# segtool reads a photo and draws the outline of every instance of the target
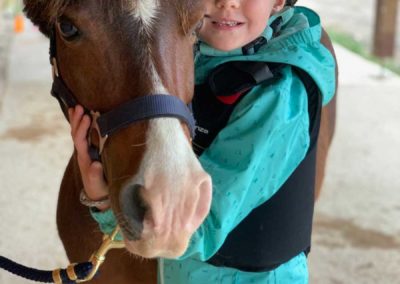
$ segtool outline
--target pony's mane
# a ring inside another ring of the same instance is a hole
[[[58,17],[63,14],[63,13],[68,6],[74,5],[78,5],[86,0],[24,0],[24,11],[27,16],[34,24],[38,26],[41,32],[48,36],[51,28],[55,22]],[[111,16],[122,11],[125,12],[130,13],[134,12],[136,8],[140,5],[142,1],[146,2],[146,0],[97,0],[99,6]]]

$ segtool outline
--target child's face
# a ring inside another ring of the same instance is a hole
[[[283,8],[286,0],[206,0],[206,13],[203,25],[199,32],[199,38],[218,50],[228,51],[241,47],[254,40],[261,35],[267,24],[269,18],[271,14],[276,12]]]

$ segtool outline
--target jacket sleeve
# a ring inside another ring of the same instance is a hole
[[[106,234],[110,235],[113,231],[117,225],[117,222],[112,210],[110,209],[101,212],[94,209],[95,208],[90,208],[90,213],[93,218],[98,224],[101,231],[105,234]],[[118,233],[116,237],[116,240],[121,240],[123,239],[120,233]]]
[[[283,78],[272,85],[255,87],[237,106],[231,116],[227,126],[221,131],[211,145],[200,157],[200,161],[206,172],[211,175],[213,183],[213,196],[211,210],[205,221],[192,237],[188,248],[180,260],[189,257],[205,261],[213,256],[222,245],[227,236],[252,210],[266,201],[273,196],[302,160],[307,152],[309,144],[309,122],[307,106],[307,94],[301,81],[294,75],[288,66],[283,71]]]

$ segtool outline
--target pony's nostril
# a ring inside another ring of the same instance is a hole
[[[120,196],[120,200],[121,208],[123,215],[123,220],[120,220],[120,224],[126,238],[130,240],[139,240],[141,236],[143,229],[143,222],[146,208],[140,194],[141,185],[129,185],[122,190]]]

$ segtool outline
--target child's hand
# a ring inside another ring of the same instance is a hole
[[[103,168],[101,163],[96,161],[92,161],[88,152],[88,147],[87,132],[91,123],[90,117],[88,115],[84,115],[83,107],[78,105],[74,108],[70,108],[68,111],[71,129],[71,134],[77,153],[77,158],[84,187],[84,190],[88,198],[93,201],[103,200],[107,198],[108,194],[108,189],[103,174]],[[108,209],[109,205],[103,205],[99,206],[95,206],[100,210],[104,210]]]

